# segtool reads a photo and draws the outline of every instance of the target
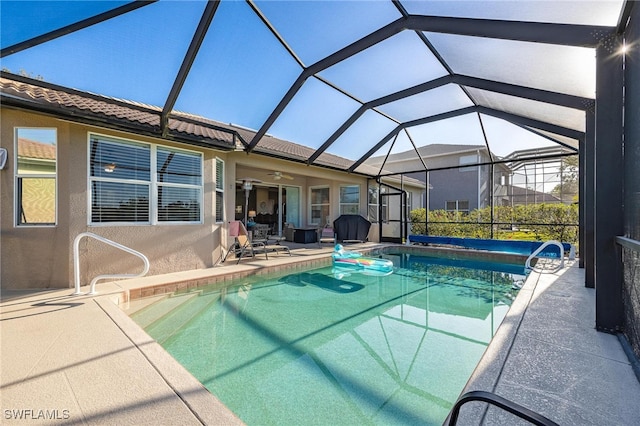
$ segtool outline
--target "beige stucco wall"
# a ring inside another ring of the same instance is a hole
[[[87,214],[87,140],[89,131],[139,141],[157,143],[161,141],[145,137],[62,121],[57,119],[27,112],[2,108],[2,146],[9,151],[7,166],[0,174],[1,196],[0,275],[2,288],[27,288],[74,287],[73,245],[74,237],[83,232],[91,232],[141,252],[150,259],[150,275],[193,269],[212,267],[220,255],[221,242],[223,238],[221,224],[216,224],[214,216],[213,178],[216,156],[226,161],[226,153],[163,142],[161,144],[176,146],[204,153],[205,194],[203,207],[204,213],[203,224],[187,225],[89,226]],[[58,160],[58,222],[56,226],[36,227],[15,227],[14,222],[14,131],[15,127],[51,127],[57,129]],[[113,273],[138,273],[144,267],[140,259],[91,238],[83,238],[79,247],[82,285],[86,285],[96,275]]]
[[[0,129],[0,145],[8,150],[8,157],[5,169],[0,172],[0,190],[1,194],[0,205],[0,276],[2,288],[33,288],[66,287],[69,281],[68,242],[68,224],[69,198],[68,193],[59,191],[58,202],[58,225],[54,227],[14,227],[14,175],[15,171],[14,166],[15,153],[14,144],[14,132],[16,127],[45,127],[57,129],[58,151],[58,189],[69,184],[69,148],[68,143],[70,128],[68,123],[43,116],[2,108],[2,119]]]

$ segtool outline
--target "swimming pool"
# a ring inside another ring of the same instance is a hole
[[[515,282],[524,279],[522,264],[507,264],[420,256],[406,253],[390,253],[381,255],[394,262],[394,274],[387,276],[371,276],[355,273],[336,273],[329,267],[284,274],[255,276],[241,279],[224,288],[204,287],[194,291],[174,294],[131,315],[137,322],[215,395],[249,425],[330,424],[441,424],[470,376],[517,293]]]

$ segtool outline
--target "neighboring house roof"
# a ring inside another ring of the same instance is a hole
[[[54,145],[42,143],[37,141],[30,140],[25,138],[18,138],[18,150],[20,156],[33,159],[52,160],[56,160],[56,148]]]
[[[0,92],[3,105],[23,108],[67,118],[80,122],[144,134],[149,136],[160,137],[161,108],[140,103],[80,91],[3,72],[0,78]],[[169,115],[168,134],[163,137],[169,140],[226,150],[242,149],[247,142],[253,139],[255,131],[230,124],[226,124],[188,113],[174,111]],[[286,160],[306,163],[308,158],[314,153],[315,149],[266,135],[253,152]],[[346,170],[353,164],[352,160],[328,153],[322,153],[314,164],[338,170]],[[378,175],[378,168],[362,165],[358,169],[358,174],[364,174],[373,177]],[[405,183],[424,187],[421,181],[405,177]]]
[[[518,186],[512,185],[508,185],[507,192],[508,196],[513,198],[515,200],[522,200],[536,197],[534,198],[539,202],[546,202],[559,203],[563,201],[555,196],[551,194],[530,189]]]
[[[468,152],[474,152],[478,150],[482,150],[486,151],[487,147],[484,145],[460,144],[431,144],[416,148],[421,157],[432,157],[436,156],[460,154]],[[417,159],[416,150],[410,150],[399,153],[390,154],[387,159],[387,163],[394,162],[398,162]],[[376,157],[372,157],[365,162],[367,164],[381,164],[385,160],[385,156],[378,156]]]

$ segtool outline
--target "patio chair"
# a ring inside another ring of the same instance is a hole
[[[280,244],[280,241],[285,238],[269,235],[269,227],[266,225],[261,226],[257,225],[253,230],[253,235],[251,240],[254,244],[254,247],[260,244],[264,244],[264,250],[268,252],[276,252],[283,251],[290,254],[289,247]],[[271,240],[275,241],[275,245],[270,243]]]
[[[224,258],[223,259],[223,263],[231,252],[233,252],[237,255],[237,264],[247,252],[253,257],[259,252],[260,253],[264,252],[266,260],[268,257],[265,249],[264,248],[266,245],[262,242],[253,243],[249,237],[249,235],[243,223],[239,221],[229,221],[229,236],[234,237],[234,242],[230,245]]]
[[[335,244],[336,242],[336,237],[335,232],[332,226],[328,224],[322,228],[318,230],[318,242],[320,246],[323,243],[330,243]]]
[[[268,258],[268,253],[272,252],[273,253],[286,252],[291,256],[290,250],[288,246],[277,244],[269,244],[269,238],[268,233],[269,229],[268,226],[257,226],[253,228],[252,235],[250,239],[250,245],[254,254],[257,253],[264,253],[267,260]],[[239,221],[239,225],[245,234],[249,235],[243,223]]]
[[[251,234],[252,232],[251,241],[254,243],[261,243],[267,246],[268,242],[269,225],[257,224],[252,229]]]

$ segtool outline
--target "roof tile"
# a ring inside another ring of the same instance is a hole
[[[104,117],[124,123],[135,123],[153,128],[159,132],[160,124],[161,108],[144,104],[79,91],[49,84],[38,85],[38,81],[27,82],[6,78],[4,73],[0,80],[0,92],[5,96],[35,102],[36,104],[56,107],[61,110],[77,110],[96,117]],[[184,135],[188,142],[201,138],[203,142],[221,142],[231,149],[244,147],[242,142],[247,143],[252,140],[256,132],[242,127],[222,123],[199,116],[173,110],[168,121],[168,129],[174,134]],[[315,149],[266,135],[262,138],[255,148],[255,152],[268,155],[277,155],[283,158],[298,161],[306,161],[315,151]],[[322,166],[345,170],[352,166],[354,161],[325,152],[318,157],[315,163]],[[377,175],[378,169],[364,164],[357,168],[359,172],[368,173],[372,176]]]

